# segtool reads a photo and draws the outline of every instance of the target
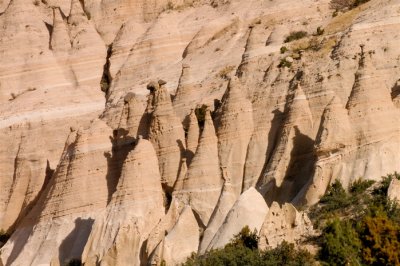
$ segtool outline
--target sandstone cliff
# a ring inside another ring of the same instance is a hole
[[[391,0],[372,0],[353,9],[334,16],[328,0],[317,1],[275,0],[269,1],[247,0],[112,0],[108,1],[80,0],[0,0],[0,229],[12,235],[1,249],[0,260],[5,265],[61,265],[72,259],[80,259],[88,265],[121,265],[160,264],[163,260],[172,265],[182,262],[192,252],[201,252],[222,246],[245,225],[260,229],[260,247],[274,246],[283,240],[297,243],[301,235],[313,232],[306,217],[294,208],[314,205],[334,180],[339,179],[346,186],[358,177],[377,180],[380,176],[400,170],[400,85],[400,45],[400,2]],[[292,31],[304,31],[308,34],[302,39],[284,42]],[[194,112],[204,105],[209,106],[204,117]],[[392,184],[389,197],[396,200],[397,184]]]

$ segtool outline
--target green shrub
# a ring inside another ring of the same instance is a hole
[[[284,58],[285,59],[281,59],[280,63],[278,64],[278,68],[282,68],[286,67],[290,68],[292,65],[292,63],[288,61]]]
[[[294,244],[290,243],[290,244],[285,241],[279,245],[275,248],[270,250],[265,251],[262,255],[262,259],[263,263],[262,265],[275,266],[285,265],[292,266],[302,265],[306,266],[310,265],[314,265],[316,262],[313,256],[307,250],[301,249],[296,249]]]
[[[257,246],[258,238],[256,230],[252,231],[247,226],[242,229],[240,233],[234,236],[230,243],[226,245],[223,249],[212,250],[200,256],[194,253],[184,264],[184,266],[216,266],[235,265],[239,266],[243,265],[250,266],[278,266],[283,265],[294,266],[313,265],[316,261],[308,251],[300,249],[296,249],[294,245],[284,242],[277,247],[276,248],[264,251],[258,251]]]
[[[307,36],[309,34],[305,31],[295,31],[291,32],[285,39],[284,42],[286,43],[301,39]]]
[[[256,228],[253,232],[252,232],[248,226],[245,226],[238,234],[234,236],[234,237],[228,245],[233,246],[243,246],[250,249],[257,249],[258,247],[258,243],[259,239]]]
[[[349,190],[351,194],[355,195],[363,193],[375,183],[375,181],[371,180],[366,180],[358,179],[352,183]]]
[[[280,53],[283,54],[287,52],[288,50],[288,48],[284,46],[283,45],[280,49]]]
[[[322,234],[322,240],[321,249],[319,253],[319,259],[324,262],[328,265],[360,265],[359,251],[361,244],[357,233],[349,221],[340,221],[337,217],[325,227]]]

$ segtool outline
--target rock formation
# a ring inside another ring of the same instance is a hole
[[[313,227],[311,222],[305,213],[299,213],[294,206],[289,203],[285,203],[281,208],[277,202],[273,202],[269,210],[259,234],[260,237],[259,242],[259,249],[274,248],[284,241],[291,243],[297,243],[301,240],[313,235]]]
[[[307,97],[302,89],[300,84],[296,84],[289,95],[285,113],[286,117],[280,133],[280,137],[271,158],[266,167],[264,175],[260,181],[258,187],[266,198],[276,197],[276,188],[281,188],[288,184],[289,187],[285,188],[286,195],[279,198],[280,201],[290,201],[294,195],[290,191],[297,188],[298,189],[303,186],[305,177],[311,173],[308,171],[304,172],[307,166],[299,161],[312,152],[314,142],[312,138],[313,120]],[[312,165],[312,159],[308,158],[307,163]],[[288,179],[288,183],[284,182]],[[298,182],[301,184],[296,184]]]
[[[393,178],[390,184],[388,189],[388,193],[387,195],[390,200],[395,201],[399,203],[400,203],[400,182],[398,179],[394,178]]]
[[[235,203],[227,215],[223,223],[215,235],[207,249],[208,250],[224,247],[233,237],[241,231],[241,229],[247,225],[251,230],[255,229],[259,232],[260,230],[266,215],[268,212],[268,207],[263,198],[261,194],[254,188],[250,188],[242,194],[239,198]]]
[[[177,178],[182,156],[185,150],[185,142],[184,131],[181,123],[177,117],[172,106],[170,95],[167,90],[166,87],[157,83],[153,83],[148,86],[150,88],[153,99],[153,111],[151,114],[151,119],[149,133],[149,138],[155,148],[157,153],[162,181],[167,190],[172,190],[172,189]]]
[[[96,265],[100,263],[107,265],[126,265],[132,263],[136,265],[140,264],[141,255],[140,250],[144,241],[145,241],[153,228],[164,215],[162,190],[161,185],[161,178],[158,167],[158,163],[156,154],[150,142],[140,138],[133,151],[129,153],[124,163],[120,179],[116,190],[104,213],[100,213],[94,224],[83,253],[82,260],[86,265]]]
[[[227,172],[225,168],[222,168],[222,175],[225,181],[223,187],[222,191],[217,204],[213,212],[209,222],[205,231],[204,232],[202,240],[200,244],[199,251],[202,255],[206,251],[218,230],[223,223],[228,213],[236,202],[236,194],[234,188],[231,183],[230,179],[227,175]]]
[[[243,183],[243,175],[247,149],[253,130],[253,125],[252,106],[250,101],[246,99],[243,89],[244,89],[237,78],[230,79],[230,81],[219,112],[216,124],[218,140],[218,146],[220,165],[226,168],[236,195],[240,195]]]
[[[189,123],[187,131],[186,145],[187,149],[186,152],[187,162],[189,166],[197,149],[199,142],[200,130],[195,112],[195,110],[192,110],[189,117]]]
[[[0,261],[6,265],[62,265],[73,259],[80,259],[88,264],[119,265],[161,264],[163,260],[170,264],[179,264],[193,251],[203,252],[215,247],[221,247],[245,225],[261,230],[263,246],[274,246],[283,239],[298,243],[301,235],[309,230],[307,218],[293,208],[303,209],[317,202],[330,183],[337,179],[346,187],[357,178],[378,180],[381,176],[400,171],[399,79],[400,29],[399,1],[374,0],[333,18],[329,0],[314,1],[204,0],[84,0],[0,0],[0,229],[12,236],[0,250]],[[291,31],[306,31],[309,35],[299,40],[284,43]],[[209,107],[205,121],[198,121],[194,110],[205,105]],[[395,187],[393,183],[389,195],[394,199]],[[324,30],[322,35],[315,34],[319,28]]]
[[[196,212],[205,227],[207,225],[219,198],[221,193],[223,182],[220,171],[218,155],[218,140],[216,136],[213,122],[209,111],[206,111],[205,124],[200,138],[198,147],[191,163],[189,166],[186,178],[183,185],[183,193],[187,193],[189,198],[190,204],[194,212]]]
[[[72,259],[79,259],[81,255],[87,239],[91,231],[94,220],[98,212],[104,210],[107,204],[108,190],[106,177],[108,172],[113,170],[108,168],[106,154],[111,152],[111,144],[109,138],[112,130],[102,121],[98,120],[93,122],[89,129],[80,129],[76,131],[72,131],[66,143],[59,165],[31,211],[21,222],[9,241],[2,249],[1,255],[6,264],[29,265],[47,264],[55,260],[62,264]]]
[[[194,215],[190,207],[186,206],[183,211],[176,224],[168,233],[163,242],[163,259],[167,265],[178,265],[185,262],[186,260],[192,253],[197,251],[199,243],[199,239],[200,235],[198,225]]]

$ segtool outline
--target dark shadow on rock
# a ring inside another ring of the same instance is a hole
[[[103,154],[107,160],[107,174],[106,176],[108,192],[108,204],[111,199],[113,194],[116,190],[118,182],[122,172],[122,168],[125,161],[129,153],[129,152],[133,150],[136,142],[135,138],[128,136],[128,131],[124,129],[118,129],[113,131],[113,135],[110,139],[112,146],[112,152]]]
[[[300,191],[309,182],[312,177],[312,174],[314,170],[314,166],[317,158],[314,153],[314,145],[315,141],[306,135],[301,133],[297,126],[294,127],[295,133],[293,140],[293,148],[291,152],[289,165],[283,182],[277,193],[277,201],[280,203],[291,202],[293,199]]]
[[[77,218],[75,221],[75,227],[70,233],[62,242],[59,248],[59,257],[60,265],[64,265],[73,259],[77,260],[81,260],[82,255],[83,251],[88,239],[91,232],[94,221],[92,218],[86,219]]]
[[[266,152],[266,159],[264,165],[264,166],[258,179],[257,184],[261,184],[259,183],[262,182],[263,173],[264,174],[266,170],[266,168],[272,156],[273,152],[274,151],[278,141],[279,134],[282,130],[283,121],[285,117],[283,112],[277,109],[273,110],[275,111],[272,111],[273,115],[273,119],[271,121],[271,128],[269,133],[268,134],[268,144]]]

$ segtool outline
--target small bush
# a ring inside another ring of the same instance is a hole
[[[286,67],[290,68],[292,65],[292,63],[286,60],[286,58],[283,59],[282,58],[279,64],[278,63],[278,68],[282,68]]]
[[[283,54],[287,52],[288,50],[288,48],[284,46],[283,45],[280,49],[280,53]]]
[[[351,194],[359,194],[363,193],[375,183],[375,181],[371,180],[366,180],[358,179],[352,183],[349,190]]]
[[[220,72],[218,74],[219,77],[223,79],[227,80],[229,79],[229,75],[235,68],[235,66],[227,66],[220,70]]]
[[[258,245],[258,241],[259,239],[256,228],[253,232],[252,232],[248,226],[245,226],[240,232],[240,233],[234,236],[234,237],[228,245],[235,246],[243,246],[250,249],[257,249]]]
[[[284,42],[286,43],[301,39],[307,36],[308,34],[307,32],[303,31],[295,31],[291,32],[285,39]]]
[[[318,256],[320,260],[327,263],[327,265],[360,265],[359,251],[361,244],[357,234],[352,225],[349,221],[341,221],[336,218],[325,227],[322,234],[322,246]]]
[[[257,246],[258,238],[256,230],[252,231],[246,226],[232,239],[230,243],[226,245],[223,249],[212,250],[201,256],[194,254],[182,265],[187,266],[221,266],[230,265],[263,266],[278,266],[282,265],[295,266],[303,266],[314,265],[315,261],[312,255],[308,251],[300,249],[296,249],[294,245],[284,242],[277,247],[276,248],[264,251],[258,251]]]

